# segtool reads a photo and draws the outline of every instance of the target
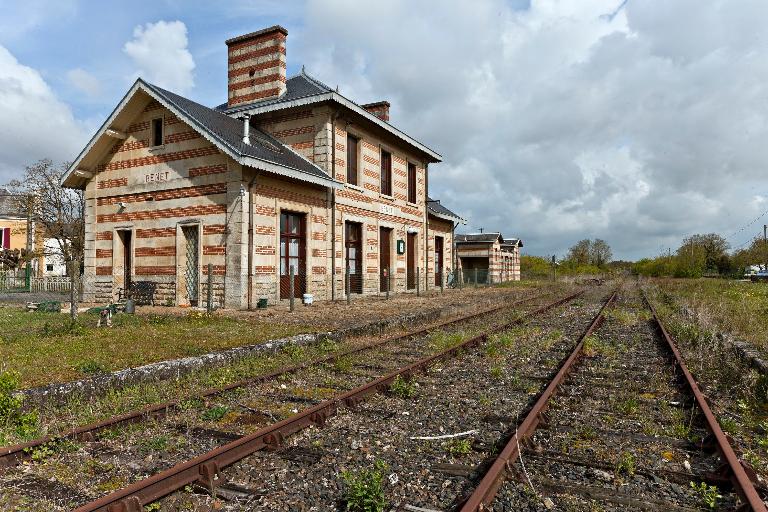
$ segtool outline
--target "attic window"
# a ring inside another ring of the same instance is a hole
[[[152,120],[152,135],[151,133],[152,141],[152,146],[154,147],[163,145],[163,118],[157,118]]]
[[[255,70],[254,69],[250,69],[249,72],[249,77],[252,78],[253,78],[255,74]]]

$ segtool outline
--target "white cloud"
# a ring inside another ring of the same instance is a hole
[[[362,8],[353,0],[309,1],[305,31],[297,45],[289,41],[288,60],[302,58],[309,72],[358,102],[390,99],[393,123],[443,154],[446,162],[430,167],[431,194],[471,220],[468,228],[500,229],[506,235],[523,237],[529,253],[564,253],[570,244],[585,236],[606,238],[620,257],[641,257],[694,232],[732,232],[766,208],[752,197],[765,194],[765,164],[768,158],[768,37],[762,27],[764,0],[714,0],[703,7],[696,0],[627,2],[620,10],[621,0],[533,0],[528,9],[513,8],[504,0],[376,3]]]
[[[102,85],[98,78],[86,71],[80,68],[75,68],[67,72],[67,78],[72,85],[89,96],[94,97],[101,95],[102,91]]]
[[[0,142],[0,184],[20,176],[23,167],[43,158],[49,158],[55,161],[73,160],[85,143],[86,138],[81,126],[74,117],[69,107],[59,100],[38,71],[22,64],[4,47],[0,45]]]
[[[159,21],[134,28],[133,39],[125,44],[123,50],[131,58],[138,69],[137,74],[151,83],[181,94],[188,92],[194,85],[194,76],[195,62],[188,48],[187,27],[182,21]]]

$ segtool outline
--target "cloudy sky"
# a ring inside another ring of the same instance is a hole
[[[226,100],[226,38],[279,23],[289,30],[287,55],[289,76],[305,65],[308,72],[360,103],[385,99],[392,103],[391,122],[444,155],[444,162],[430,167],[431,194],[468,219],[467,232],[483,228],[523,238],[528,254],[564,254],[577,239],[599,237],[608,241],[617,257],[633,259],[678,247],[682,237],[699,232],[720,232],[736,248],[762,230],[768,203],[768,8],[763,0],[529,0],[358,1],[230,1],[223,10],[216,2],[175,0],[119,3],[56,0],[0,1],[0,184],[18,175],[23,166],[41,158],[72,160],[137,76],[211,106]]]

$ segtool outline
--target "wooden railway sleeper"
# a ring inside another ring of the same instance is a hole
[[[203,487],[213,496],[215,496],[215,488],[225,482],[224,477],[221,472],[218,462],[212,460],[203,463],[198,466],[199,476],[196,482],[199,485]]]

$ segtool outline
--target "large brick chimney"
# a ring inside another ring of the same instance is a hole
[[[361,107],[374,115],[384,121],[389,122],[389,115],[390,103],[387,101],[380,101],[378,102],[361,105]]]
[[[275,98],[286,92],[286,45],[287,29],[277,25],[259,31],[239,36],[226,41],[228,48],[228,106],[232,107],[260,100]]]

